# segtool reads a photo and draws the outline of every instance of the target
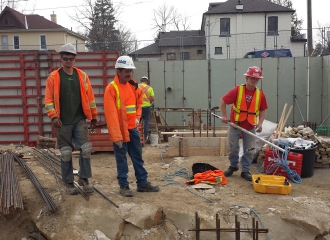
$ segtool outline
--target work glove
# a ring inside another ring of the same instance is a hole
[[[90,125],[90,129],[94,130],[96,127],[97,123],[97,119],[92,119]]]
[[[123,146],[123,142],[121,139],[120,141],[114,142],[119,148],[122,148]]]
[[[139,120],[137,118],[136,120],[136,125],[140,124],[139,123]]]
[[[54,117],[52,120],[52,125],[56,128],[61,128],[62,127],[62,123],[59,117]]]

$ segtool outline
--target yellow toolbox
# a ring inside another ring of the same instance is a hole
[[[253,174],[252,177],[253,186],[255,191],[259,193],[283,194],[286,195],[290,194],[291,190],[291,185],[288,181],[286,177],[282,176],[273,175],[257,174]]]

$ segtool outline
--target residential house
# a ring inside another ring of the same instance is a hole
[[[295,38],[291,37],[291,16],[295,10],[276,4],[267,0],[228,0],[225,2],[210,3],[208,11],[204,13],[202,19],[201,30],[205,32],[206,42],[207,59],[219,59],[242,58],[248,52],[256,50],[287,48],[291,50],[293,57],[304,56],[305,52],[305,43],[308,41],[304,35]]]
[[[205,37],[203,32],[199,30],[187,30],[185,31],[180,31],[160,32],[157,38],[154,43],[146,47],[140,49],[129,54],[134,60],[138,61],[161,60],[199,60],[206,59],[206,52]]]
[[[1,40],[0,50],[4,51],[5,50],[54,50],[58,51],[61,46],[66,43],[71,43],[75,45],[78,51],[85,51],[85,42],[87,38],[68,29],[56,23],[56,14],[51,14],[51,21],[46,19],[40,15],[34,14],[25,15],[7,6],[6,6],[0,15],[0,32]]]

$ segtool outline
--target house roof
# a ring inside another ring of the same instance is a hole
[[[169,47],[173,46],[178,47],[183,45],[184,46],[205,46],[205,36],[203,32],[199,30],[188,30],[184,31],[177,31],[163,32],[159,33],[159,47]]]
[[[158,45],[158,40],[155,41],[157,42],[150,44],[152,45],[149,45],[136,51],[130,53],[129,55],[136,55],[134,54],[143,55],[161,55],[161,50],[159,46]]]
[[[87,38],[68,29],[39,15],[35,14],[30,14],[26,15],[19,12],[7,6],[6,6],[0,15],[0,19],[1,19],[3,15],[8,14],[8,13],[12,15],[20,25],[20,28],[17,28],[17,24],[15,29],[37,30],[60,30],[64,31],[69,32],[73,35],[75,35],[83,39],[87,39]],[[13,30],[13,28],[6,28],[6,30]]]
[[[212,3],[209,4],[209,10],[203,14],[223,14],[244,13],[255,13],[276,12],[295,12],[295,10],[274,3],[267,0],[240,0],[240,4],[243,5],[243,9],[241,10],[237,10],[235,6],[239,4],[239,1],[237,0],[227,0],[226,2]]]
[[[179,31],[161,32],[160,31],[159,36],[154,43],[146,47],[140,49],[129,54],[130,55],[138,54],[141,55],[158,55],[162,54],[161,49],[161,47],[169,47],[192,46],[205,46],[205,37],[204,33],[199,30],[188,30],[184,31]]]

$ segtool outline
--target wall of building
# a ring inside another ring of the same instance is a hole
[[[221,59],[240,58],[250,51],[257,50],[283,48],[287,48],[291,49],[295,57],[304,56],[304,43],[291,42],[291,13],[271,13],[265,14],[263,13],[257,14],[229,14],[218,16],[220,15],[210,15],[206,16],[205,37],[206,35],[207,50],[210,59]],[[278,16],[278,35],[272,36],[267,35],[268,27],[268,17],[272,16]],[[228,37],[220,36],[220,18],[230,18],[230,36]],[[215,54],[215,47],[222,47],[223,53],[221,54]]]
[[[20,32],[1,32],[0,35],[8,35],[8,44],[9,50],[14,50],[13,46],[14,42],[13,37],[15,36],[19,36],[20,46],[20,50],[41,50],[40,39],[40,35],[46,35],[46,40],[47,50],[53,50],[57,51],[62,45],[69,42],[77,46],[77,51],[85,51],[85,41],[63,31],[55,31],[49,32],[45,31],[34,31],[22,29]],[[0,45],[1,50],[3,51],[1,43]]]

